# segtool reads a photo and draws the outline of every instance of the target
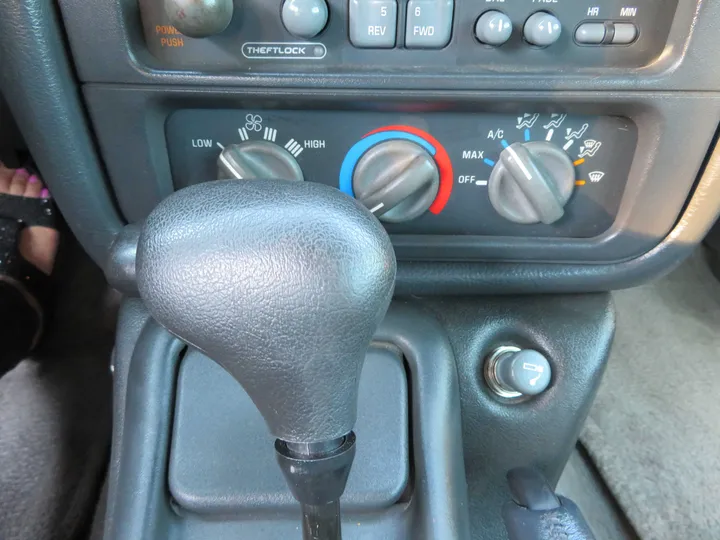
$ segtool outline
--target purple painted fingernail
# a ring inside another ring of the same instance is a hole
[[[46,188],[44,188],[41,192],[40,194],[41,198],[45,198],[43,199],[49,198],[49,190]]]
[[[28,180],[28,181],[30,184],[34,184],[38,182],[38,177],[35,175],[31,175]]]
[[[16,170],[16,173],[24,175],[28,175],[30,173],[24,168],[20,168]]]

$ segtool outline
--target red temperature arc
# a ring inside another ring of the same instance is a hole
[[[434,156],[440,175],[439,187],[437,197],[429,208],[429,211],[434,214],[439,214],[445,207],[451,195],[454,181],[452,165],[450,158],[447,152],[439,141],[426,132],[417,128],[411,126],[399,125],[391,125],[374,130],[366,134],[365,137],[378,133],[390,131],[403,131],[424,139],[435,148],[436,152]]]

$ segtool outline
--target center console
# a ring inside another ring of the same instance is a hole
[[[357,456],[343,500],[344,534],[349,538],[505,538],[500,509],[511,497],[505,474],[517,467],[534,466],[554,485],[575,443],[606,364],[615,322],[608,290],[636,285],[670,270],[695,248],[720,213],[720,158],[714,146],[720,117],[719,3],[699,0],[206,0],[59,0],[55,11],[42,0],[27,0],[21,7],[0,7],[0,42],[4,50],[0,83],[42,173],[76,237],[127,298],[122,308],[115,354],[115,425],[106,538],[269,538],[297,536],[298,509],[278,470],[262,450],[272,438],[244,387],[210,360],[212,355],[184,343],[160,325],[137,294],[137,247],[146,220],[163,200],[218,179],[246,182],[280,179],[330,186],[351,197],[377,218],[389,235],[397,261],[395,298],[368,351],[360,382]],[[524,351],[537,353],[520,384],[496,365]],[[542,391],[516,392],[542,376]],[[233,294],[218,280],[216,294]]]
[[[279,174],[332,185],[363,201],[388,227],[400,262],[400,291],[454,291],[458,282],[478,292],[497,285],[523,292],[526,272],[550,290],[580,291],[630,285],[660,271],[678,257],[641,259],[642,255],[659,246],[677,223],[705,162],[720,116],[720,104],[711,89],[720,86],[715,70],[703,69],[690,40],[703,33],[714,8],[686,1],[624,3],[510,0],[504,2],[380,1],[217,2],[221,25],[206,12],[178,17],[184,2],[126,1],[89,10],[79,1],[63,0],[61,8],[88,109],[122,217],[138,223],[170,192],[202,179]],[[415,154],[429,166],[425,179],[405,181],[401,164]],[[522,168],[507,167],[519,147],[522,167],[534,170],[528,181]],[[396,171],[369,182],[377,167]],[[256,172],[247,170],[247,158],[264,162]],[[114,46],[86,47],[89,42],[110,43]],[[512,262],[513,273],[501,268]]]

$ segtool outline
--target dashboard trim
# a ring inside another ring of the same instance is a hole
[[[593,238],[538,238],[463,236],[395,236],[393,240],[400,260],[484,261],[598,264],[628,260],[641,255],[659,244],[675,224],[690,191],[720,122],[720,94],[700,93],[685,94],[566,92],[377,92],[372,97],[360,91],[308,91],[302,96],[281,90],[265,93],[230,88],[221,90],[180,87],[97,85],[84,86],[85,95],[109,172],[123,213],[130,222],[142,220],[158,202],[173,190],[164,129],[166,118],[175,110],[187,108],[251,108],[343,110],[473,111],[514,112],[519,109],[531,107],[541,112],[560,111],[576,114],[598,114],[626,116],[638,126],[638,144],[627,187],[614,224],[607,232]],[[695,133],[691,141],[684,135],[689,132]]]
[[[6,3],[0,9],[0,87],[43,174],[73,232],[98,264],[110,269],[109,250],[122,224],[86,118],[64,45],[61,24],[45,0],[27,0],[21,3]],[[531,103],[535,96],[529,92],[507,91],[511,88],[532,90],[548,104],[583,103],[604,113],[622,113],[623,107],[634,106],[638,116],[653,116],[653,102],[662,109],[675,100],[696,101],[701,120],[716,125],[720,85],[720,71],[715,69],[720,39],[715,22],[720,19],[720,2],[682,0],[671,34],[673,51],[645,70],[607,72],[604,77],[580,71],[559,82],[558,77],[537,77],[525,74],[512,77],[487,75],[481,78],[437,80],[430,76],[389,78],[381,73],[371,79],[372,84],[386,88],[413,81],[413,91],[405,91],[402,96],[421,96],[420,87],[476,88],[474,92],[433,92],[465,102],[469,96],[493,96],[479,89],[492,87],[503,91],[494,93],[517,104]],[[714,128],[706,136],[711,153],[681,216],[645,254],[614,263],[486,262],[400,262],[398,274],[397,294],[539,293],[597,291],[633,286],[666,273],[692,253],[720,214],[720,153],[715,146]],[[180,103],[192,103],[188,91],[199,97],[224,96],[224,106],[252,93],[271,102],[296,99],[313,87],[323,86],[326,99],[333,99],[332,79],[293,73],[280,78],[259,76],[250,81],[228,75],[207,77],[197,73],[175,73],[144,70],[120,40],[126,38],[126,29],[139,20],[133,0],[89,4],[80,0],[60,0],[60,6],[75,54],[75,67],[82,80],[199,85],[169,96]],[[117,165],[108,164],[109,172],[119,182],[138,176],[153,180],[136,195],[166,196],[172,188],[168,173],[167,154],[154,147],[129,161],[130,171],[116,171]],[[155,131],[169,111],[162,86],[128,84],[131,110],[147,100],[154,106],[148,117],[142,117],[140,139],[158,135]],[[367,97],[368,80],[345,75],[358,101]],[[84,87],[87,98],[102,88],[118,91],[119,86],[99,84]],[[103,133],[99,144],[105,148],[117,140]],[[212,85],[243,85],[247,88],[212,88]],[[661,119],[656,128],[667,126],[668,118]],[[86,43],[101,43],[104,47],[85,47]],[[637,92],[629,90],[663,90],[659,92]],[[269,89],[271,83],[285,88]],[[494,104],[502,110],[502,101]],[[571,92],[549,92],[565,89]]]
[[[720,89],[720,73],[712,69],[715,59],[714,51],[720,49],[720,38],[712,22],[720,18],[720,3],[703,0],[679,0],[667,45],[656,61],[642,68],[584,68],[568,70],[539,71],[532,67],[514,72],[503,68],[437,73],[397,74],[375,68],[371,73],[331,72],[321,66],[316,66],[309,72],[308,67],[283,66],[284,72],[238,74],[234,73],[205,74],[191,70],[167,70],[148,52],[142,30],[137,0],[107,0],[89,3],[84,0],[58,0],[61,9],[80,78],[85,82],[234,86],[260,89],[264,87],[290,88],[401,89],[405,88],[443,90],[612,90],[707,90]],[[103,47],[88,47],[87,43],[103,43]],[[691,43],[701,42],[702,47],[690,47]]]

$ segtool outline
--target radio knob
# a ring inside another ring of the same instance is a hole
[[[559,39],[562,28],[560,21],[553,15],[549,13],[540,11],[535,13],[529,17],[525,23],[523,30],[524,37],[527,42],[538,47],[546,47],[552,45]]]
[[[272,143],[264,141],[250,141],[225,147],[218,158],[218,179],[280,179],[304,181],[304,176],[302,170],[292,155],[286,150]]]
[[[387,222],[401,222],[411,220],[426,212],[437,196],[440,176],[438,168],[432,156],[423,147],[413,142],[399,139],[386,141],[370,148],[358,161],[353,176],[353,189],[356,197],[375,215],[381,220]]]
[[[482,43],[493,46],[499,46],[507,42],[510,38],[512,34],[512,20],[505,14],[496,10],[492,10],[484,13],[477,21],[475,27],[475,37]]]
[[[281,12],[281,19],[286,29],[294,36],[304,39],[309,39],[315,37],[324,29],[327,24],[329,16],[328,6],[326,0],[285,0]]]
[[[223,32],[230,23],[233,16],[234,7],[233,0],[164,0],[164,6],[166,14],[173,26],[184,35],[193,38],[205,38]]]
[[[523,224],[532,224],[540,222],[550,224],[560,219],[564,214],[564,208],[573,192],[575,184],[575,171],[573,163],[565,151],[551,143],[542,141],[522,143],[514,143],[503,150],[489,178],[488,187],[489,198],[493,206],[500,215],[513,222]]]

